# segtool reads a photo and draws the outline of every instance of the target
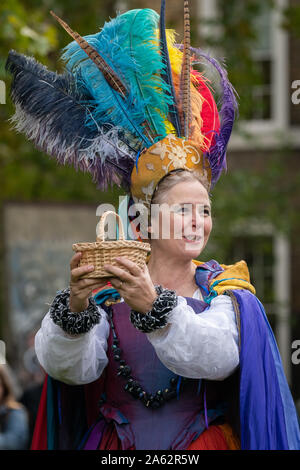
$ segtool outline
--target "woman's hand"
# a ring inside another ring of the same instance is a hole
[[[94,270],[94,266],[85,265],[78,268],[79,261],[82,254],[81,252],[77,252],[71,259],[70,264],[71,275],[70,280],[70,299],[69,304],[71,312],[79,312],[84,310],[88,307],[89,303],[88,299],[92,294],[93,290],[100,287],[104,287],[107,283],[107,279],[92,278],[82,279],[83,275],[91,272]]]
[[[110,265],[104,265],[104,269],[112,273],[115,277],[110,278],[109,280],[114,288],[118,291],[128,305],[133,309],[139,312],[144,313],[148,312],[152,307],[153,301],[157,298],[157,294],[146,264],[145,265],[144,269],[142,269],[135,263],[128,259],[123,257],[119,257],[114,259],[120,263],[120,264],[128,269],[129,273],[118,267]]]

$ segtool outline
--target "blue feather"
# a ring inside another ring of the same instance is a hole
[[[94,105],[90,117],[87,121],[88,126],[94,126],[96,121],[97,124],[108,123],[128,130],[144,142],[144,146],[149,147],[153,143],[145,136],[143,124],[146,120],[146,116],[144,110],[144,104],[129,92],[125,99],[121,98],[119,93],[111,88],[102,74],[94,63],[87,57],[85,53],[74,40],[64,50],[62,58],[65,62],[67,69],[76,76],[79,88],[86,89],[93,98]],[[112,68],[118,73],[124,67],[128,68],[135,67],[129,55],[116,44],[113,37],[109,37],[102,32],[84,37],[103,57]]]
[[[93,96],[95,105],[91,116],[98,123],[107,122],[126,129],[144,141],[144,146],[148,147],[152,145],[153,141],[159,140],[166,135],[165,122],[172,100],[170,96],[169,87],[161,78],[160,74],[164,68],[155,34],[159,17],[153,10],[145,9],[143,10],[132,10],[106,23],[101,31],[93,35],[83,37],[105,60],[126,85],[130,93],[125,98],[120,99],[120,94],[111,89],[102,74],[75,41],[66,46],[62,57],[69,71],[77,74],[80,70],[79,87],[85,87]],[[93,126],[91,118],[89,124]],[[150,135],[145,133],[150,130]]]
[[[37,148],[44,151],[53,157],[61,164],[69,164],[82,171],[89,171],[100,189],[105,190],[110,182],[123,186],[127,190],[130,186],[130,175],[137,153],[141,147],[140,143],[122,130],[115,129],[106,124],[92,128],[85,125],[87,117],[91,114],[90,105],[92,98],[86,89],[79,88],[73,76],[67,72],[61,75],[50,71],[32,58],[19,54],[12,50],[9,54],[6,64],[6,70],[12,74],[11,97],[16,106],[15,115],[10,119],[18,131],[24,132],[29,139],[34,142]]]
[[[134,69],[128,70],[126,74],[126,78],[130,85],[131,90],[144,101],[147,118],[149,124],[155,141],[159,140],[166,136],[166,126],[165,122],[169,113],[169,108],[173,103],[169,85],[162,78],[162,74],[165,74],[165,65],[161,55],[157,34],[158,30],[159,15],[154,11],[150,9],[139,9],[130,11],[115,19],[116,23],[120,22],[119,30],[126,35],[126,40],[124,46],[129,48],[129,52],[136,65]]]

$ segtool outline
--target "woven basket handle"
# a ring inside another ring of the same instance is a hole
[[[107,211],[102,214],[100,221],[99,228],[97,235],[97,241],[104,241],[105,237],[105,230],[104,232],[105,221],[106,217],[110,214],[112,214],[117,218],[119,230],[119,240],[125,240],[123,226],[122,220],[118,214],[112,211]]]

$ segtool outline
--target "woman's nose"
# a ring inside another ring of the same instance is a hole
[[[196,228],[199,227],[201,227],[203,224],[203,215],[198,211],[194,211],[192,217],[192,226]]]

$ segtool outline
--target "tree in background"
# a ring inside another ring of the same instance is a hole
[[[97,31],[109,17],[115,16],[117,1],[99,0],[95,2],[84,2],[80,0],[66,0],[62,3],[57,0],[48,0],[41,2],[34,0],[2,0],[0,6],[1,27],[0,32],[0,79],[4,80],[7,90],[7,105],[0,105],[1,132],[0,151],[0,205],[5,200],[75,202],[89,202],[98,204],[105,201],[109,201],[116,205],[120,191],[116,188],[101,194],[92,183],[90,175],[75,172],[73,168],[59,166],[56,162],[35,149],[24,137],[11,130],[8,120],[13,111],[8,94],[10,77],[6,76],[4,66],[9,49],[13,49],[28,55],[33,55],[52,70],[60,69],[59,52],[70,40],[64,30],[57,24],[49,13],[51,9],[67,21],[73,29],[84,35]],[[299,185],[299,176],[288,169],[294,166],[286,163],[291,153],[288,144],[283,141],[275,154],[265,159],[265,165],[260,171],[249,168],[231,171],[221,179],[213,193],[213,210],[216,223],[214,231],[216,243],[212,243],[212,253],[207,252],[207,256],[226,261],[230,243],[231,235],[228,225],[228,219],[232,224],[253,216],[268,220],[280,230],[291,230],[299,222],[295,216],[295,207],[292,201]],[[210,48],[223,49],[229,68],[229,76],[240,97],[240,119],[249,117],[253,108],[253,97],[250,91],[261,82],[263,70],[259,69],[253,58],[253,51],[257,42],[257,18],[266,4],[271,8],[275,8],[275,2],[255,0],[232,1],[220,0],[218,10],[223,13],[207,24],[213,28],[218,26],[221,32],[219,36],[208,34],[201,42],[204,49]],[[292,34],[300,34],[300,7],[293,6],[286,9],[284,25]],[[145,0],[140,2],[127,0],[127,8],[153,6]],[[192,20],[193,43],[196,43],[197,26],[194,14]],[[182,22],[182,17],[178,17],[178,22]],[[238,121],[235,129],[238,131]],[[172,27],[178,28],[172,23]]]

